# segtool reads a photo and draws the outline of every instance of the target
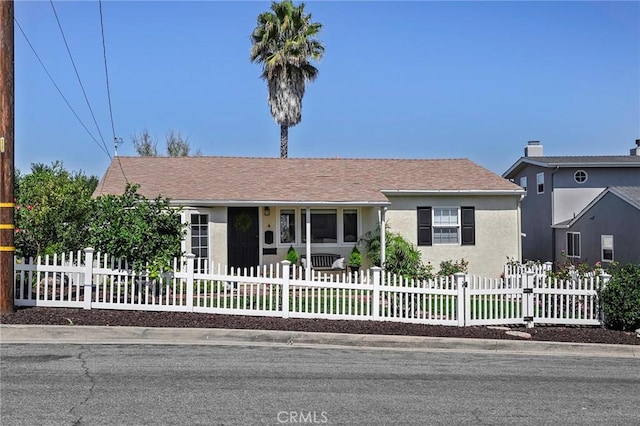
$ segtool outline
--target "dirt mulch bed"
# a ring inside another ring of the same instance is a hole
[[[373,321],[357,321],[280,318],[222,315],[197,313],[70,309],[66,308],[38,308],[21,308],[14,313],[0,316],[0,324],[70,325],[128,326],[151,327],[243,329],[368,334],[470,338],[523,340],[523,338],[506,334],[505,330],[488,327],[433,326]],[[640,340],[634,332],[625,332],[605,329],[597,327],[571,327],[537,326],[528,330],[523,327],[510,327],[511,330],[525,332],[531,335],[530,340],[584,343],[594,343],[640,345]]]

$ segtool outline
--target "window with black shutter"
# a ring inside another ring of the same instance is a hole
[[[475,245],[475,207],[461,207],[462,229],[462,245]]]
[[[418,246],[432,246],[432,211],[431,207],[417,207],[418,223]]]

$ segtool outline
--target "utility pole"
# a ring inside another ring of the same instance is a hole
[[[14,255],[15,251],[14,242],[14,169],[14,112],[15,108],[14,99],[14,0],[0,0],[0,314],[14,313]]]

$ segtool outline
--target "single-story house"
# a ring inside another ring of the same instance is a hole
[[[467,159],[406,159],[270,158],[200,157],[115,157],[93,195],[122,194],[127,182],[140,185],[139,193],[151,199],[159,195],[171,199],[172,204],[183,207],[183,220],[189,224],[188,236],[184,242],[184,251],[194,253],[200,262],[240,267],[275,263],[285,259],[287,250],[292,246],[301,254],[331,253],[346,257],[363,235],[381,225],[403,236],[418,247],[425,262],[430,262],[437,270],[441,261],[464,259],[469,262],[469,273],[498,277],[507,258],[521,259],[520,201],[524,191],[517,185]]]

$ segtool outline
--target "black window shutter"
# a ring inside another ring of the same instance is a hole
[[[418,215],[418,246],[432,246],[432,229],[431,222],[432,216],[431,211],[432,211],[431,207],[418,207],[417,211]]]
[[[462,215],[462,245],[475,245],[475,207],[461,207]]]

